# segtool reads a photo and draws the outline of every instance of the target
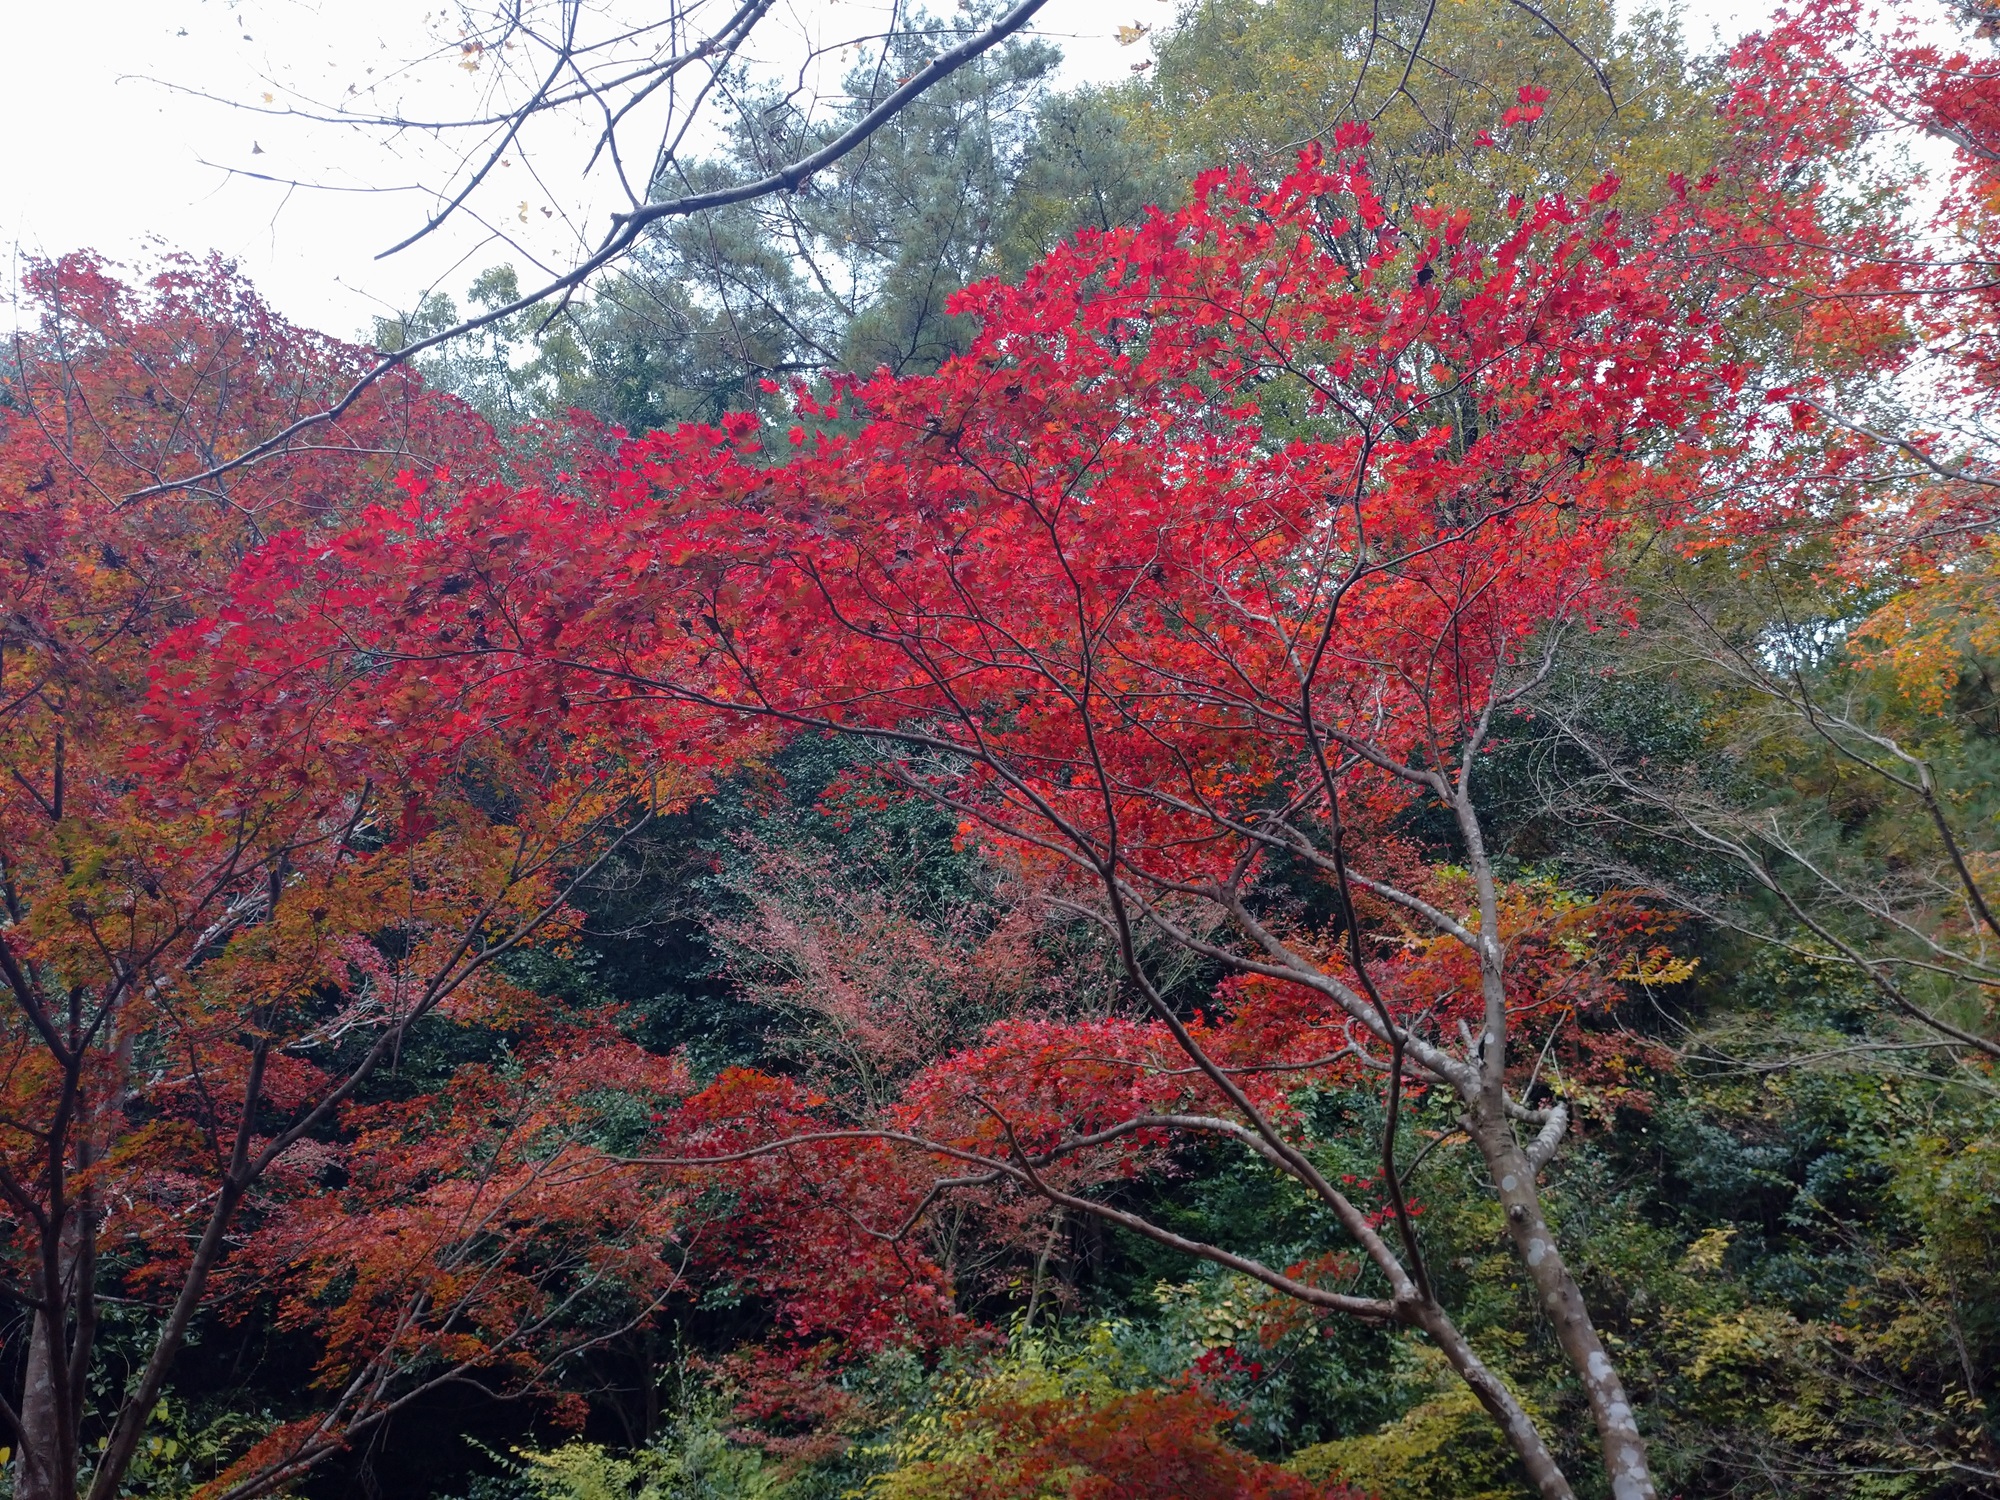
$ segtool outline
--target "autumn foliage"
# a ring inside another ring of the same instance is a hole
[[[1078,1208],[1099,1185],[1154,1165],[1180,1130],[1237,1132],[1313,1181],[1283,1122],[1301,1081],[1381,1067],[1485,1101],[1497,1171],[1524,1188],[1533,1171],[1508,1132],[1506,1090],[1534,1080],[1456,1052],[1467,1025],[1557,1030],[1625,959],[1616,947],[1499,947],[1554,914],[1495,884],[1473,826],[1475,932],[1433,902],[1460,902],[1385,835],[1401,810],[1432,797],[1462,816],[1482,737],[1534,673],[1529,643],[1616,619],[1615,551],[1632,528],[1670,520],[1740,379],[1700,308],[1717,279],[1671,215],[1635,240],[1606,180],[1583,201],[1513,202],[1497,244],[1471,243],[1468,214],[1422,210],[1408,232],[1386,220],[1353,131],[1275,189],[1214,173],[1187,209],[1128,231],[1080,236],[1015,287],[989,284],[965,295],[984,332],[935,377],[853,380],[794,398],[799,420],[773,455],[753,418],[653,435],[535,489],[433,467],[337,537],[279,537],[240,569],[231,608],[166,644],[148,708],[165,770],[230,759],[263,776],[323,739],[326,714],[419,767],[505,725],[544,744],[594,744],[693,764],[803,730],[876,737],[892,784],[957,808],[965,837],[1105,927],[1154,1014],[1078,1025],[1024,1017],[920,1071],[894,1101],[857,1118],[780,1082],[732,1076],[662,1120],[658,1166],[738,1171],[752,1204],[809,1183],[877,1247],[816,1278],[817,1306],[790,1303],[780,1325],[804,1339],[838,1327],[856,1352],[949,1308],[948,1282],[904,1246],[937,1201],[1002,1187]],[[1395,1182],[1360,1204],[1315,1183],[1409,1301],[1366,1304],[1257,1268],[1272,1285],[1381,1318],[1443,1318],[1377,1231],[1392,1217],[1409,1257],[1411,1210]],[[1132,953],[1144,926],[1240,975],[1224,1018],[1190,1027],[1167,1012]],[[1338,888],[1349,932],[1313,933],[1257,895],[1268,868],[1297,859]],[[1413,944],[1363,941],[1361,902],[1419,923]],[[1467,1349],[1463,1365],[1503,1422],[1525,1422]],[[1566,1484],[1523,1426],[1524,1456],[1551,1494]],[[1289,403],[1307,436],[1271,437],[1265,402]],[[1606,1385],[1607,1442],[1626,1442],[1630,1408]],[[1568,1114],[1514,1103],[1559,1137]],[[1525,1207],[1522,1245],[1547,1243]],[[1252,1124],[1215,1124],[1218,1104]]]
[[[385,713],[346,723],[319,709],[312,735],[285,750],[214,742],[169,773],[145,710],[164,641],[241,607],[237,590],[267,538],[335,535],[414,463],[498,469],[485,425],[406,378],[387,382],[296,452],[214,485],[175,482],[354,378],[363,353],[286,326],[220,265],[175,264],[136,292],[84,257],[35,268],[28,284],[45,318],[22,348],[0,464],[7,477],[0,565],[9,606],[0,649],[0,749],[12,786],[0,813],[8,921],[0,956],[10,997],[0,1150],[9,1281],[38,1311],[22,1328],[18,1495],[71,1494],[80,1448],[105,1437],[91,1493],[113,1494],[195,1312],[218,1298],[246,1308],[267,1295],[323,1338],[324,1417],[271,1435],[242,1471],[264,1488],[344,1443],[423,1384],[470,1368],[529,1381],[578,1331],[561,1313],[584,1288],[618,1286],[642,1308],[676,1274],[655,1194],[623,1199],[587,1163],[594,1097],[562,1079],[587,1048],[600,1090],[670,1091],[673,1066],[608,1045],[582,1018],[566,1023],[497,972],[497,956],[561,931],[568,885],[618,829],[692,785],[678,770],[640,776],[493,732],[456,744],[448,765],[380,732]],[[550,1067],[530,1081],[465,1075],[409,1109],[365,1100],[411,1022],[436,1010],[467,1024],[513,1026]],[[87,1403],[102,1294],[139,1296],[162,1315],[157,1339],[112,1411]],[[635,1229],[642,1254],[611,1253]]]
[[[0,443],[0,861],[5,877],[0,1249],[22,1324],[19,1495],[111,1500],[197,1313],[261,1317],[311,1346],[316,1412],[268,1430],[210,1490],[234,1498],[281,1488],[446,1383],[474,1380],[580,1421],[564,1363],[704,1292],[756,1305],[756,1336],[720,1365],[770,1451],[795,1460],[841,1442],[856,1368],[887,1351],[978,1353],[1004,1341],[971,1310],[991,1268],[1045,1258],[1053,1209],[1231,1269],[1303,1313],[1421,1331],[1476,1397],[1541,1495],[1574,1494],[1542,1427],[1437,1291],[1396,1134],[1412,1103],[1446,1109],[1490,1178],[1491,1208],[1586,1408],[1617,1500],[1655,1494],[1638,1417],[1537,1186],[1567,1138],[1649,1110],[1652,1049],[1614,1024],[1629,989],[1685,980],[1667,913],[1622,889],[1583,896],[1489,848],[1484,798],[1496,744],[1572,642],[1633,624],[1632,555],[1644,542],[1774,553],[1839,491],[1831,569],[1908,583],[1856,635],[1914,694],[1946,692],[1941,636],[1989,638],[1991,479],[1941,429],[1884,434],[1838,409],[1846,379],[1906,375],[1931,339],[1954,401],[1991,405],[1993,292],[1966,269],[1992,259],[1994,72],[1900,32],[1863,46],[1852,9],[1828,2],[1738,49],[1723,104],[1734,154],[1636,222],[1609,176],[1579,195],[1387,212],[1355,125],[1276,184],[1212,171],[1181,210],[1073,238],[1021,279],[960,294],[977,336],[938,371],[777,388],[792,413],[629,436],[578,418],[506,446],[462,405],[394,374],[277,455],[217,476],[214,465],[346,389],[367,356],[278,321],[220,265],[175,264],[135,292],[87,257],[39,266]],[[568,951],[583,887],[652,823],[816,738],[852,746],[866,795],[948,808],[959,842],[1018,902],[992,930],[921,924],[809,857],[750,847],[776,897],[721,935],[765,964],[765,1003],[807,1018],[810,1059],[792,1073],[697,1066],[635,1044],[610,1009],[536,989],[522,962]],[[1092,1401],[1002,1397],[980,1408],[978,1495],[1297,1497],[1329,1493],[1230,1444],[1231,1405],[1201,1384]],[[1221,1148],[1282,1173],[1345,1237],[1280,1265],[1150,1219],[1126,1190]],[[1956,250],[1916,258],[1793,167],[1852,145],[1874,113],[1921,117],[1963,153],[1938,223]],[[158,1333],[109,1411],[87,1399],[103,1294],[157,1311]],[[1313,1093],[1380,1097],[1370,1172],[1324,1173]],[[1091,996],[1037,944],[1042,913],[1086,929],[1106,959]],[[492,1057],[400,1073],[413,1036],[504,1037]],[[1163,952],[1215,976],[1196,1004],[1169,990]],[[1892,460],[1929,476],[1883,502],[1867,478]],[[1549,93],[1527,85],[1495,128],[1532,127]],[[964,1473],[914,1466],[907,1494]]]

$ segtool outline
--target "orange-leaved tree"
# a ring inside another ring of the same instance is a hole
[[[366,352],[292,328],[269,312],[223,264],[174,261],[137,289],[84,256],[31,267],[25,290],[37,320],[19,338],[0,398],[0,1162],[0,1281],[13,1494],[31,1500],[119,1494],[178,1354],[200,1317],[274,1307],[281,1325],[308,1330],[318,1354],[316,1411],[268,1435],[220,1488],[241,1496],[278,1486],[438,1381],[471,1375],[526,1389],[590,1328],[563,1308],[612,1289],[643,1311],[679,1273],[663,1200],[603,1174],[595,1098],[685,1093],[674,1067],[599,1036],[586,1017],[564,1026],[498,972],[496,960],[564,924],[568,891],[605,849],[693,783],[637,774],[600,739],[549,744],[496,727],[452,737],[411,732],[421,688],[343,702],[304,678],[288,685],[304,720],[292,738],[223,733],[176,759],[172,726],[146,717],[160,643],[202,617],[235,618],[248,597],[237,572],[271,536],[313,539],[349,525],[413,464],[494,473],[492,435],[463,408],[404,377],[379,382],[343,416],[263,465],[189,487],[177,481],[348,387]],[[512,1029],[520,1071],[467,1070],[412,1099],[370,1090],[414,1026],[435,1014]],[[99,1336],[107,1296],[144,1329],[137,1360],[107,1364]]]

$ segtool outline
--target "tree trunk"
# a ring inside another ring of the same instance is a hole
[[[1467,1117],[1468,1129],[1491,1171],[1514,1247],[1535,1286],[1543,1310],[1568,1361],[1584,1385],[1594,1420],[1613,1500],[1657,1500],[1645,1445],[1621,1380],[1595,1329],[1582,1296],[1541,1210],[1534,1169],[1503,1117],[1496,1120],[1490,1110],[1474,1109]]]
[[[15,1462],[13,1500],[74,1500],[76,1489],[76,1456],[73,1442],[65,1434],[63,1383],[57,1377],[52,1340],[62,1336],[59,1310],[55,1313],[37,1312],[33,1319],[20,1409],[19,1452]]]
[[[1543,1500],[1574,1500],[1574,1491],[1532,1419],[1527,1415],[1501,1380],[1486,1366],[1441,1307],[1426,1299],[1415,1312],[1417,1323],[1430,1337],[1502,1430]]]

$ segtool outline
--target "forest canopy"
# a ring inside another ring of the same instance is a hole
[[[350,339],[295,326],[220,258],[119,266],[86,251],[28,264],[0,396],[0,1438],[16,1500],[376,1494],[466,1500],[1821,1498],[1940,1500],[2000,1494],[2000,430],[2000,55],[1980,4],[1904,15],[1816,0],[1707,55],[1669,17],[1587,0],[1194,0],[1116,86],[1059,87],[1060,53],[1013,11],[917,18],[853,60],[834,111],[738,72],[704,155],[663,154],[618,253],[547,301],[506,264]]]

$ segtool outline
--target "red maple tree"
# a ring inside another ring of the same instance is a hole
[[[426,726],[536,722],[544,736],[599,734],[674,757],[723,733],[833,731],[874,747],[880,775],[958,810],[964,837],[1022,870],[1115,947],[1140,1014],[1096,1022],[1012,1021],[918,1074],[885,1109],[845,1115],[793,1083],[734,1073],[665,1116],[653,1164],[672,1173],[734,1170],[745,1189],[818,1202],[907,1306],[949,1307],[946,1278],[912,1246],[912,1231],[941,1199],[1030,1197],[1102,1219],[1252,1276],[1319,1309],[1423,1329],[1488,1407],[1544,1495],[1572,1492],[1539,1430],[1434,1295],[1400,1173],[1396,1133],[1404,1090],[1445,1091],[1490,1170],[1513,1244],[1592,1408],[1617,1495],[1653,1493],[1634,1411],[1542,1211],[1536,1181],[1571,1122],[1534,1060],[1612,993],[1622,954],[1609,907],[1593,945],[1537,942],[1557,913],[1495,870],[1479,808],[1481,762],[1494,726],[1548,670],[1565,634],[1617,619],[1616,551],[1633,526],[1672,513],[1739,378],[1704,311],[1729,267],[1690,250],[1684,215],[1634,237],[1607,180],[1584,201],[1512,202],[1498,243],[1473,243],[1467,213],[1420,208],[1413,230],[1389,223],[1356,156],[1259,188],[1242,174],[1202,178],[1191,207],[1127,231],[1082,235],[1016,285],[975,287],[958,305],[984,324],[972,350],[933,377],[843,381],[826,399],[796,392],[799,422],[772,456],[753,417],[628,442],[615,460],[543,488],[450,481],[337,541],[266,549],[253,607],[185,632],[154,713],[184,755],[243,724],[280,739],[302,721],[284,686],[302,673],[338,675],[390,699],[422,683]],[[1365,1258],[1382,1290],[1365,1296],[1170,1233],[1101,1192],[1186,1137],[1229,1139],[1306,1187]],[[1311,1083],[1371,1078],[1388,1091],[1380,1180],[1359,1190],[1327,1180],[1290,1100]],[[790,1299],[799,1332],[838,1325],[859,1340],[889,1313],[884,1281],[848,1272]],[[1146,953],[1164,942],[1233,974],[1214,1018],[1187,1018],[1158,989]],[[1425,804],[1444,813],[1460,843],[1456,870],[1426,868],[1393,831],[1401,814]],[[1315,923],[1277,892],[1284,871],[1322,884],[1335,916]]]

